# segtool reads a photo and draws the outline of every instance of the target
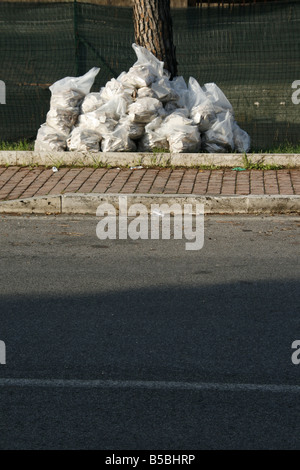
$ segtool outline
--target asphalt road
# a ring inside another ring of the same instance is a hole
[[[295,217],[210,217],[205,219],[205,243],[201,251],[185,251],[185,240],[99,240],[96,236],[96,217],[17,217],[1,216],[0,222],[1,263],[0,268],[0,339],[6,343],[6,365],[0,365],[0,449],[125,449],[135,450],[232,449],[300,449],[300,366],[292,363],[292,342],[300,339],[299,239],[300,219]]]

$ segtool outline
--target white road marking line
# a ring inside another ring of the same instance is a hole
[[[163,381],[124,380],[105,380],[55,379],[34,379],[0,378],[0,387],[36,387],[59,388],[103,388],[128,389],[133,388],[144,389],[163,390],[167,389],[172,390],[217,391],[232,392],[261,392],[284,393],[300,393],[300,385],[276,384],[259,384],[237,383],[221,383],[189,382]]]

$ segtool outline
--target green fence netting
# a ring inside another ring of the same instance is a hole
[[[300,86],[300,1],[282,1],[219,7],[176,9],[172,11],[174,35],[179,66],[178,72],[187,79],[193,75],[201,85],[208,82],[216,82],[232,103],[238,123],[251,135],[253,150],[267,150],[285,142],[300,143],[300,93],[296,93]],[[83,3],[13,3],[0,2],[0,81],[1,88],[0,111],[0,140],[13,141],[24,138],[34,139],[40,124],[44,122],[49,107],[50,95],[49,86],[57,80],[66,76],[81,75],[94,66],[101,67],[93,88],[95,92],[108,81],[130,67],[136,59],[131,45],[134,41],[132,9]],[[5,87],[5,105],[2,91]]]

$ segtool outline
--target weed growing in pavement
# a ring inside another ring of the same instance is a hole
[[[243,167],[247,170],[278,170],[284,168],[284,166],[280,165],[264,164],[263,161],[264,160],[254,163],[248,157],[246,153],[244,153],[243,160]]]

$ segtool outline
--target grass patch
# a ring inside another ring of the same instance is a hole
[[[270,149],[266,150],[261,150],[253,153],[261,153],[280,154],[300,154],[300,142],[297,144],[293,144],[289,142],[286,142],[282,143],[277,146],[275,146]]]
[[[156,147],[155,146],[152,150],[152,153],[157,154],[166,153],[170,153],[170,151],[164,148]]]
[[[300,142],[297,144],[293,144],[289,142],[285,142],[266,150],[262,150],[256,149],[252,153],[273,154],[300,154]],[[30,141],[25,139],[14,142],[0,141],[0,151],[32,151],[34,148],[34,141]],[[163,148],[155,147],[152,151],[155,161],[156,157],[158,158],[162,154],[170,154],[169,150]]]
[[[0,151],[32,151],[34,148],[34,142],[30,142],[25,139],[24,139],[17,142],[10,142],[0,141]]]

